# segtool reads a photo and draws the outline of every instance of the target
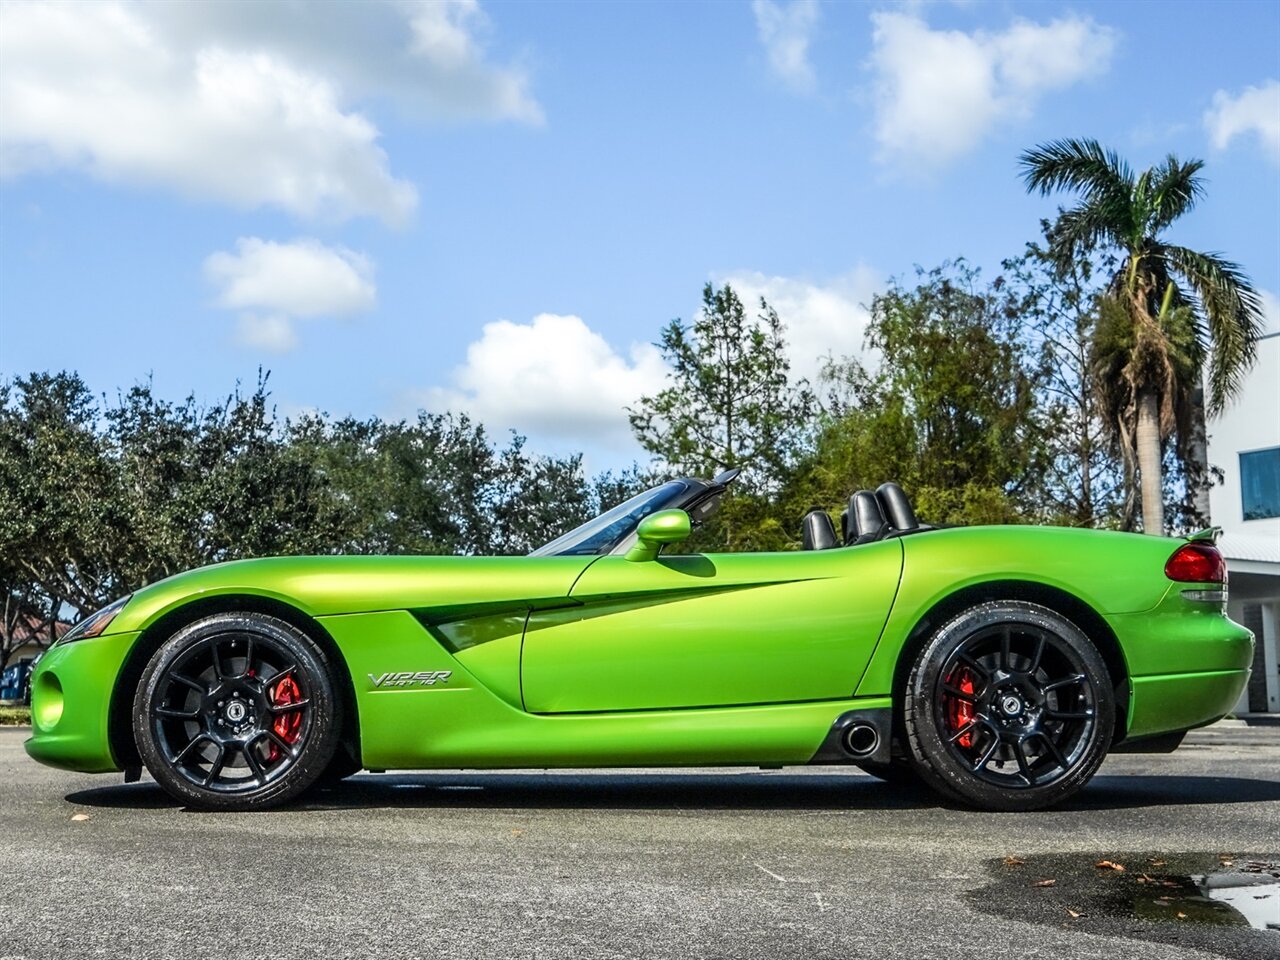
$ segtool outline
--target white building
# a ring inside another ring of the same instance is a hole
[[[1250,372],[1238,398],[1222,416],[1209,424],[1209,463],[1224,470],[1224,483],[1211,489],[1211,521],[1224,529],[1218,545],[1227,559],[1229,575],[1229,615],[1254,631],[1258,642],[1250,685],[1237,707],[1237,712],[1280,712],[1280,492],[1280,323],[1272,316],[1265,336],[1258,344],[1257,363]]]

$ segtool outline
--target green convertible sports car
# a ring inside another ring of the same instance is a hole
[[[34,733],[25,747],[40,762],[81,772],[118,771],[137,780],[144,765],[169,794],[195,807],[243,810],[283,803],[315,784],[367,769],[852,764],[894,783],[918,779],[951,799],[991,810],[1027,810],[1055,803],[1083,788],[1110,749],[1171,751],[1186,730],[1221,718],[1234,704],[1248,680],[1254,638],[1225,615],[1226,567],[1209,531],[1180,540],[1113,532],[1010,526],[931,529],[919,523],[899,486],[854,493],[839,532],[825,510],[806,515],[801,552],[665,555],[714,510],[737,470],[711,480],[679,479],[648,490],[524,557],[289,557],[224,563],[175,576],[120,599],[77,625],[42,658],[32,683]]]

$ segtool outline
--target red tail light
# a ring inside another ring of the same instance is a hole
[[[1180,582],[1209,583],[1226,582],[1227,572],[1225,561],[1218,549],[1210,544],[1199,542],[1190,542],[1178,548],[1166,563],[1165,574],[1169,579]]]

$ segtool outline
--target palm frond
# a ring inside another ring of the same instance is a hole
[[[1127,197],[1133,193],[1134,179],[1132,170],[1115,150],[1106,150],[1095,140],[1066,138],[1043,144],[1024,152],[1019,159],[1023,178],[1029,192],[1039,191],[1043,196],[1061,188],[1078,191],[1089,197],[1121,195]]]
[[[1153,217],[1147,229],[1153,235],[1166,228],[1194,207],[1204,194],[1204,180],[1197,175],[1204,165],[1203,160],[1180,161],[1171,153],[1162,165],[1153,169],[1155,181],[1152,199]]]
[[[1081,193],[1080,203],[1060,217],[1058,256],[1070,259],[1074,252],[1094,243],[1105,242],[1131,250],[1141,233],[1142,221],[1136,200],[1137,185],[1132,171],[1116,152],[1105,150],[1094,140],[1065,139],[1044,144],[1023,153],[1020,160],[1027,189],[1046,195],[1060,188]]]
[[[1050,251],[1054,258],[1064,265],[1072,261],[1076,251],[1087,250],[1103,244],[1118,244],[1123,241],[1116,228],[1112,211],[1096,204],[1083,203],[1062,212],[1049,230]]]
[[[1198,300],[1206,321],[1209,340],[1210,369],[1209,374],[1209,413],[1220,413],[1228,401],[1239,389],[1244,375],[1252,365],[1256,352],[1256,342],[1263,329],[1262,306],[1260,296],[1239,265],[1213,253],[1202,253],[1174,245],[1159,245],[1156,251],[1172,271],[1182,275]]]

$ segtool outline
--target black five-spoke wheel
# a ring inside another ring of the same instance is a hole
[[[1114,695],[1104,661],[1092,643],[1075,625],[1050,609],[1027,603],[1012,601],[982,604],[959,615],[940,629],[926,646],[909,678],[904,716],[916,769],[926,781],[946,794],[979,806],[1005,810],[1032,809],[1057,802],[1085,785],[1105,756],[1114,724]]]
[[[157,781],[179,799],[195,805],[227,809],[257,808],[285,801],[305,789],[321,774],[333,756],[336,743],[335,702],[323,651],[305,634],[281,620],[258,614],[217,614],[182,629],[161,647],[144,673],[135,702],[135,736],[144,761]]]

